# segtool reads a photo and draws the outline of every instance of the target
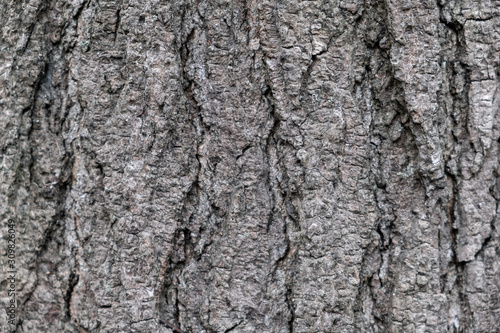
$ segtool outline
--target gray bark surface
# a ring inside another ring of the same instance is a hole
[[[500,150],[499,77],[500,41],[500,2],[485,0],[321,0],[317,1],[137,0],[108,1],[96,0],[7,0],[0,2],[0,201],[0,228],[2,258],[0,326],[4,332],[405,332],[500,332]],[[8,219],[16,221],[16,285],[17,315],[14,326],[8,320]]]

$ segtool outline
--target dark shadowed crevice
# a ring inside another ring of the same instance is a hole
[[[71,299],[74,289],[74,288],[78,282],[79,278],[79,276],[72,272],[69,277],[69,283],[68,288],[66,292],[65,299],[66,316],[67,320],[71,322],[71,307],[70,309],[71,303]]]
[[[119,30],[121,22],[121,11],[123,3],[123,0],[120,4],[118,9],[116,13],[116,21],[114,29],[114,43],[115,45],[119,35]]]

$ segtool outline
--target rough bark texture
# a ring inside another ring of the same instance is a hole
[[[1,32],[0,49],[0,230],[2,238],[1,312],[0,325],[4,332],[450,332],[500,332],[500,161],[499,66],[500,52],[500,2],[492,0],[321,0],[317,1],[187,0],[72,0],[0,1]],[[3,309],[8,306],[7,219],[16,220],[17,320],[11,326]]]

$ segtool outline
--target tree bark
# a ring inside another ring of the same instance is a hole
[[[0,222],[2,261],[0,327],[9,332],[500,332],[500,182],[500,118],[499,111],[500,7],[496,2],[464,0],[349,0],[315,1],[187,0],[171,1],[25,0],[1,2],[0,81],[0,136],[1,158]],[[12,298],[16,304],[14,320],[8,314]],[[15,296],[8,292],[14,278]]]

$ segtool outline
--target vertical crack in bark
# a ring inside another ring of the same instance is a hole
[[[374,39],[367,33],[363,42],[368,54],[364,62],[365,73],[361,81],[354,81],[351,93],[355,96],[357,89],[367,82],[371,103],[371,122],[369,128],[368,138],[371,148],[371,155],[374,163],[370,168],[370,177],[373,183],[373,196],[376,206],[377,218],[372,230],[379,236],[378,245],[371,250],[368,248],[364,254],[361,266],[363,270],[357,297],[358,316],[368,316],[365,323],[357,323],[359,330],[370,328],[374,332],[392,330],[392,319],[389,314],[391,310],[393,301],[392,297],[394,285],[392,271],[383,272],[384,267],[389,267],[392,261],[392,231],[395,218],[388,216],[388,210],[396,208],[384,197],[389,194],[386,190],[388,179],[385,179],[383,162],[387,157],[387,152],[383,145],[384,140],[388,140],[385,125],[380,123],[380,119],[387,108],[396,108],[400,105],[396,102],[401,99],[400,85],[394,76],[394,70],[390,61],[389,51],[393,42],[393,38],[387,26],[388,22],[388,10],[386,2],[366,4],[377,7],[364,8],[367,10],[378,10],[382,18],[366,15],[366,22],[362,22],[365,15],[361,15],[356,21],[356,27],[364,25],[366,29],[380,29]],[[369,296],[372,307],[369,313],[365,313],[362,303]],[[379,85],[380,71],[384,71],[390,75],[385,84]],[[388,94],[393,96],[388,105],[384,98]],[[400,121],[397,111],[393,121]],[[375,267],[368,261],[377,262]],[[384,194],[381,198],[379,194]],[[386,274],[385,278],[381,277]]]
[[[193,254],[198,261],[201,255],[197,255],[192,242],[191,237],[190,222],[198,208],[200,195],[200,174],[202,171],[202,165],[200,161],[200,147],[204,141],[204,136],[210,129],[205,127],[200,107],[195,97],[195,80],[191,78],[187,67],[191,59],[190,43],[193,41],[196,35],[196,26],[193,26],[185,38],[181,32],[179,38],[178,53],[180,56],[180,71],[182,79],[181,83],[189,112],[193,112],[191,119],[191,123],[198,133],[202,136],[198,141],[195,155],[197,163],[196,177],[192,182],[191,187],[186,194],[182,201],[183,203],[180,219],[186,223],[177,228],[174,238],[174,250],[167,261],[166,266],[161,274],[162,278],[158,299],[159,322],[177,332],[181,333],[182,321],[179,298],[179,277],[187,266]],[[171,316],[174,321],[174,325],[163,319],[162,316],[168,315],[169,300],[173,302],[172,305],[174,312]],[[183,260],[176,262],[172,262],[172,255],[176,256],[176,251],[182,251]],[[182,22],[185,23],[184,18],[188,9],[188,5],[184,4],[182,7]],[[169,290],[173,291],[173,299],[169,299]],[[186,205],[191,201],[193,206],[188,209]],[[194,12],[198,12],[195,9],[191,8]]]
[[[289,234],[296,228],[290,228],[286,218],[289,215],[285,206],[286,204],[282,194],[278,192],[281,184],[276,183],[277,180],[272,178],[272,175],[280,173],[281,165],[279,154],[279,142],[281,141],[279,135],[281,120],[275,109],[276,107],[272,88],[272,84],[269,80],[263,95],[267,101],[270,109],[270,114],[273,119],[273,124],[269,132],[266,144],[266,149],[267,163],[270,169],[268,173],[268,180],[270,188],[270,192],[273,198],[273,204],[270,219],[274,218],[276,214],[280,214],[280,218],[284,220],[284,231],[286,248],[283,255],[277,259],[274,265],[274,275],[277,269],[285,269],[288,265],[288,270],[287,274],[291,274],[285,282],[286,287],[285,294],[286,302],[290,316],[288,323],[289,332],[293,333],[294,329],[295,313],[293,302],[293,266],[295,251]],[[267,230],[269,233],[269,225]]]
[[[290,312],[290,319],[288,320],[289,332],[290,333],[294,333],[294,323],[296,318],[295,313],[295,311],[293,303],[293,288],[291,287],[287,287],[286,294],[286,300],[289,312]],[[292,274],[292,280],[293,278],[293,272]]]
[[[119,30],[121,22],[121,7],[123,4],[123,0],[120,4],[120,6],[117,11],[116,14],[116,21],[114,29],[114,43],[116,46],[116,42],[119,34]]]
[[[48,1],[42,1],[37,9],[35,16],[33,20],[28,28],[28,36],[26,39],[25,43],[21,49],[18,52],[19,57],[22,58],[27,50],[31,40],[36,24],[41,22],[41,15],[42,17],[46,13]]]
[[[30,123],[26,138],[28,145],[28,151],[21,149],[21,159],[29,160],[28,165],[21,163],[19,172],[22,172],[23,166],[27,168],[29,175],[29,182],[25,188],[32,194],[29,198],[35,198],[37,195],[46,200],[54,200],[56,213],[43,231],[40,243],[36,245],[34,269],[36,275],[34,283],[31,289],[26,291],[24,297],[19,313],[19,320],[17,324],[18,329],[22,323],[25,309],[39,285],[40,260],[49,247],[51,242],[55,241],[55,234],[59,229],[62,224],[61,221],[66,217],[65,208],[66,197],[70,187],[70,180],[67,176],[70,172],[71,166],[70,155],[66,148],[65,141],[61,139],[64,149],[64,154],[59,174],[50,179],[50,184],[40,183],[40,176],[36,178],[37,167],[37,163],[44,163],[37,161],[35,154],[34,147],[44,146],[35,135],[37,131],[40,132],[42,128],[35,128],[35,123],[43,123],[44,120],[40,118],[45,116],[50,117],[50,113],[38,117],[35,112],[39,107],[41,111],[45,107],[41,96],[43,85],[47,84],[51,86],[46,89],[54,89],[51,85],[52,73],[56,62],[61,59],[54,59],[52,44],[48,43],[41,49],[44,49],[44,63],[38,73],[38,76],[34,84],[29,110],[23,110],[23,119],[29,118]],[[53,132],[49,127],[47,135],[55,136],[59,138],[63,135],[62,130],[57,130],[58,126],[60,129],[64,120],[56,118],[54,121],[59,123]],[[70,291],[69,298],[65,298],[65,304],[67,307],[69,301],[73,286],[71,286],[72,281],[69,281],[70,286],[68,290]],[[41,20],[40,16],[43,11],[37,11],[36,17]],[[29,45],[29,39],[24,47],[23,54]],[[58,269],[58,264],[56,264],[54,269]],[[45,156],[42,158],[50,158],[50,156]],[[67,314],[69,314],[69,308],[67,308]],[[67,316],[68,321],[70,316]]]
[[[468,317],[470,316],[469,303],[466,291],[465,274],[465,267],[466,263],[458,260],[457,251],[458,246],[457,239],[458,233],[457,218],[458,206],[459,204],[457,180],[455,175],[447,173],[452,185],[451,192],[447,209],[447,215],[449,223],[452,252],[451,262],[448,264],[451,266],[444,277],[444,290],[450,297],[455,289],[458,294],[459,302],[461,313],[466,317],[462,318],[459,317],[459,327],[455,327],[455,329],[460,329],[460,327],[464,327]],[[449,283],[450,273],[449,275],[450,268],[456,275],[456,279],[452,282],[452,286],[450,290],[446,290],[446,287]]]
[[[269,232],[269,229],[274,217],[278,200],[273,192],[273,186],[274,182],[272,178],[273,168],[277,167],[277,156],[272,156],[271,145],[274,150],[276,155],[278,154],[277,145],[277,140],[279,140],[279,136],[278,132],[280,127],[280,120],[278,115],[276,114],[275,107],[274,97],[271,88],[268,84],[263,94],[264,98],[266,99],[270,109],[270,115],[273,119],[273,123],[271,128],[267,136],[266,144],[265,149],[267,164],[269,169],[267,173],[268,174],[267,181],[269,189],[268,190],[272,199],[271,208],[269,219],[267,226],[267,232]]]
[[[185,257],[184,259],[176,262],[174,262],[172,257],[170,257],[166,265],[166,270],[163,274],[162,286],[159,295],[159,300],[158,310],[160,318],[158,319],[161,321],[166,321],[162,317],[166,315],[170,316],[170,321],[173,321],[175,326],[181,327],[182,320],[180,312],[178,292],[179,284],[178,277],[182,272],[186,265],[189,259]],[[176,246],[180,245],[184,248],[186,247],[185,243],[188,242],[184,239],[182,240],[178,239],[186,234],[187,230],[178,229],[174,238],[174,251],[179,251],[180,249]],[[173,313],[170,312],[172,308]]]
[[[69,278],[69,283],[64,300],[65,302],[66,314],[66,318],[70,323],[72,318],[71,309],[71,298],[75,287],[79,280],[79,275],[75,275],[75,273],[71,271]]]
[[[454,127],[451,131],[453,140],[454,149],[458,150],[455,156],[446,161],[445,173],[451,183],[450,196],[447,209],[447,216],[449,223],[450,237],[452,253],[450,265],[444,277],[444,290],[449,298],[453,296],[454,291],[458,294],[459,304],[461,313],[458,319],[458,326],[453,328],[458,330],[465,329],[471,317],[471,311],[466,288],[465,274],[466,262],[461,262],[458,258],[458,239],[460,225],[458,223],[460,211],[459,182],[459,176],[462,171],[459,167],[455,169],[450,168],[448,164],[460,165],[460,159],[462,158],[461,145],[465,145],[467,145],[471,134],[468,127],[470,106],[469,102],[469,98],[471,86],[471,70],[462,58],[467,53],[467,47],[465,44],[465,33],[463,25],[455,20],[447,20],[444,11],[444,6],[439,5],[439,12],[440,14],[439,21],[447,27],[456,40],[451,42],[455,47],[455,53],[450,55],[453,68],[447,71],[446,79],[450,84],[450,93],[452,100],[453,111],[451,115]],[[463,92],[459,93],[456,91],[455,82],[460,76],[464,83]],[[446,285],[452,284],[450,289],[446,291]],[[454,278],[453,273],[456,274],[455,280],[449,281]],[[461,137],[457,137],[458,133],[462,133]],[[466,141],[461,144],[460,141]],[[463,115],[465,109],[465,117]],[[450,277],[450,269],[452,274]]]
[[[28,162],[29,182],[26,186],[29,192],[35,183],[34,179],[35,161],[33,149],[34,141],[32,137],[34,130],[34,112],[41,85],[45,78],[49,64],[48,61],[43,65],[43,69],[39,72],[37,82],[36,80],[35,85],[31,99],[30,108],[27,115],[23,115],[23,117],[29,117],[30,124],[26,139],[29,143],[29,153],[22,151],[21,161],[28,154],[29,164]],[[46,250],[53,231],[53,220],[44,231],[41,244],[38,244],[39,248],[36,252],[35,256],[36,258],[34,263],[36,275],[35,281],[31,290],[27,291],[23,305],[24,306],[20,309],[19,320],[16,329],[22,322],[22,318],[24,309],[31,298],[38,285],[39,260],[42,253]],[[23,164],[20,163],[18,174],[22,173]],[[26,49],[29,43],[27,41]],[[37,191],[31,191],[35,193]]]

